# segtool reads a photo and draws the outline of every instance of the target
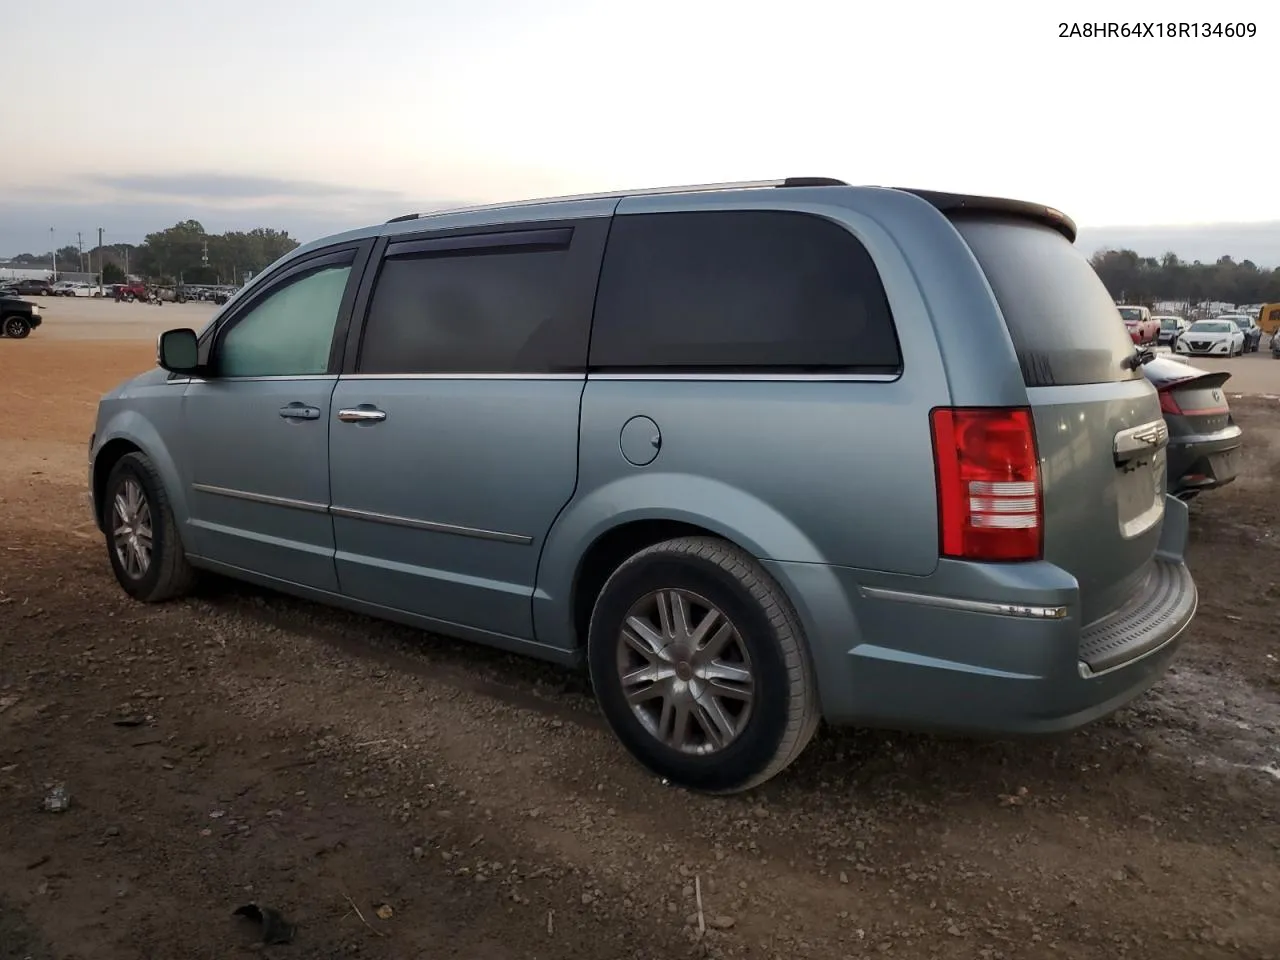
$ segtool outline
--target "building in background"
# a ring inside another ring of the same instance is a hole
[[[0,261],[0,280],[44,280],[53,281],[53,271],[49,269],[22,267],[16,267]],[[59,279],[64,279],[66,275],[59,273]]]

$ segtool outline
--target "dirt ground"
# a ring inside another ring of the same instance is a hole
[[[662,786],[629,761],[604,729],[581,678],[527,661],[218,581],[188,601],[150,608],[128,601],[112,579],[103,545],[85,510],[85,453],[98,394],[154,361],[152,333],[88,343],[50,321],[50,335],[0,343],[0,845],[0,958],[223,960],[257,949],[254,926],[231,912],[249,901],[276,907],[298,926],[293,944],[264,948],[279,957],[459,958],[890,957],[919,958],[1280,958],[1280,650],[1276,628],[1280,557],[1280,401],[1238,397],[1232,404],[1248,435],[1244,477],[1195,503],[1191,561],[1203,602],[1176,668],[1147,695],[1113,718],[1066,738],[986,744],[879,732],[824,732],[790,771],[748,797],[709,799]],[[1272,383],[1255,392],[1280,395],[1280,362],[1242,358]],[[61,814],[41,809],[52,786],[65,783],[72,805]]]

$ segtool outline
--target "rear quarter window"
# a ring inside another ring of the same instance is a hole
[[[598,294],[591,345],[591,366],[596,369],[714,371],[828,371],[894,373],[901,367],[901,355],[886,293],[869,252],[852,234],[829,220],[801,212],[763,211],[698,211],[616,216],[610,232]]]
[[[1001,310],[1014,346],[1025,383],[1028,387],[1120,382],[1141,378],[1141,372],[1127,369],[1124,361],[1135,349],[1108,291],[1082,253],[1053,228],[1014,218],[955,218],[954,225],[973,252],[985,274]]]

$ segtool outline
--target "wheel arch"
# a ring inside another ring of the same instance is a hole
[[[814,543],[782,513],[750,493],[723,482],[681,474],[634,475],[603,486],[570,503],[548,533],[540,558],[533,612],[536,634],[543,643],[580,653],[586,645],[585,623],[606,579],[627,557],[656,543],[682,536],[712,536],[726,541],[759,560],[775,559],[824,564],[825,560]],[[778,583],[794,605],[793,584]],[[637,505],[621,510],[619,504]]]
[[[146,456],[156,468],[164,484],[179,534],[185,540],[188,512],[185,492],[176,463],[156,430],[145,418],[133,411],[127,411],[109,423],[105,431],[106,439],[99,442],[92,461],[91,480],[94,513],[100,529],[104,527],[104,503],[106,483],[114,466],[127,454],[135,452]]]

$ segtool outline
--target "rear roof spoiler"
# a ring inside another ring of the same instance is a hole
[[[1065,236],[1073,244],[1077,237],[1077,226],[1066,214],[1054,208],[1023,201],[999,198],[949,193],[908,188],[894,188],[917,196],[929,203],[941,212],[950,216],[967,213],[980,214],[1000,214],[1031,220],[1053,228]]]

